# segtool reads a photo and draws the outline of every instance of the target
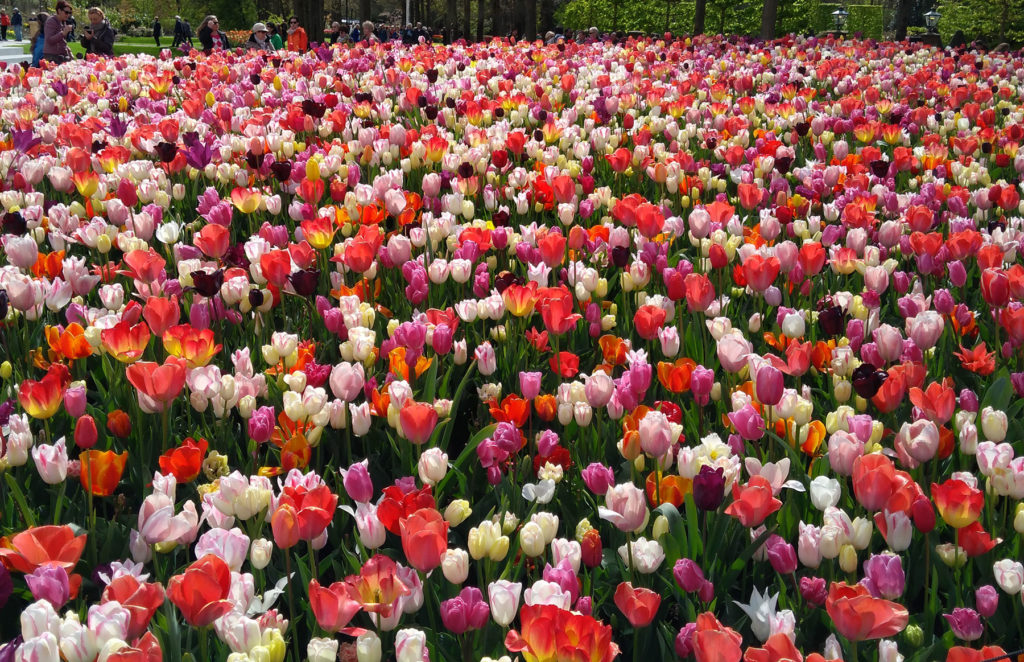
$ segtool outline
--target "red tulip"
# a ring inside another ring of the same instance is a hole
[[[612,627],[604,624],[592,617],[562,609],[552,605],[526,605],[520,610],[521,631],[510,630],[505,637],[505,646],[511,652],[524,652],[524,657],[529,660],[585,660],[589,662],[611,662],[619,653],[619,649],[612,639]]]
[[[612,154],[605,157],[614,172],[618,173],[623,172],[629,167],[632,155],[630,151],[624,147],[620,147]]]
[[[149,327],[145,323],[133,324],[126,321],[122,321],[108,329],[102,330],[100,334],[101,346],[109,354],[122,363],[133,363],[142,357],[151,336]],[[158,301],[165,300],[153,298]]]
[[[226,227],[214,224],[207,224],[193,237],[193,244],[206,255],[212,258],[218,259],[225,255],[229,247],[230,241],[230,230]]]
[[[160,337],[170,328],[178,323],[180,319],[180,310],[177,297],[172,295],[169,299],[151,296],[147,300],[143,310],[143,317],[154,334]]]
[[[278,507],[272,518],[272,526],[277,540],[278,528],[274,523],[275,519],[279,518],[278,511],[290,509],[294,514],[294,522],[289,514],[281,515],[281,526],[287,526],[294,529],[294,534],[301,540],[310,541],[321,535],[330,523],[337,508],[338,498],[327,486],[322,485],[311,489],[304,487],[285,487],[278,502]],[[288,541],[293,534],[289,533],[284,539]]]
[[[910,401],[923,412],[926,418],[941,426],[952,418],[956,402],[956,397],[952,388],[944,383],[932,382],[925,391],[917,387],[912,387],[909,392]]]
[[[198,329],[189,324],[181,324],[169,328],[162,336],[164,348],[169,355],[185,360],[189,369],[206,366],[218,352],[222,349],[222,345],[215,342],[215,335],[212,329]]]
[[[309,585],[309,602],[318,624],[323,629],[332,634],[344,629],[363,606],[349,595],[348,586],[345,582],[335,582],[329,587],[322,587],[317,580],[313,579]]]
[[[762,476],[755,476],[741,489],[737,482],[733,484],[733,502],[725,509],[726,514],[737,518],[743,526],[748,528],[759,526],[768,516],[781,508],[782,502],[773,496],[773,492],[770,482]]]
[[[399,413],[399,419],[402,431],[407,439],[413,444],[420,445],[428,442],[438,422],[438,415],[433,406],[427,403],[414,402],[410,397],[405,403]]]
[[[656,615],[662,599],[659,594],[649,589],[641,587],[634,587],[628,582],[623,582],[618,585],[614,597],[615,604],[627,618],[634,628],[646,627],[651,623]]]
[[[744,261],[742,267],[743,275],[748,285],[754,290],[762,293],[772,285],[780,270],[781,265],[777,257],[766,258],[755,252]]]
[[[263,276],[267,281],[277,287],[282,287],[291,271],[291,258],[287,250],[272,250],[260,256],[260,265]]]
[[[84,415],[75,422],[74,437],[75,445],[82,449],[88,449],[93,447],[98,440],[98,430],[94,418],[90,415]]]
[[[738,185],[738,196],[741,206],[748,211],[756,208],[760,203],[762,199],[762,189],[756,184],[743,182]]]
[[[160,275],[166,265],[166,261],[151,248],[146,250],[135,250],[131,251],[124,256],[124,260],[133,271],[133,276],[137,279],[147,284],[155,281]]]
[[[770,636],[762,648],[749,647],[744,654],[744,662],[785,662],[789,661],[800,662],[803,657],[788,634],[780,632]]]
[[[972,649],[962,646],[955,646],[948,650],[946,662],[983,662],[986,660],[1001,660],[1004,658],[1009,659],[1004,649],[999,646],[985,646],[979,650]]]
[[[138,390],[140,407],[149,414],[165,411],[181,392],[185,384],[187,373],[187,362],[181,358],[169,357],[163,365],[152,362],[140,362],[130,365],[126,371],[127,380]]]
[[[569,379],[573,378],[579,371],[579,357],[572,352],[562,351],[549,359],[549,366],[554,373],[564,378]]]
[[[565,260],[566,243],[566,239],[561,233],[549,231],[542,237],[537,240],[537,246],[543,261],[548,267],[553,268],[561,264]]]
[[[447,548],[447,534],[449,525],[437,510],[430,508],[422,508],[399,521],[403,550],[411,566],[423,572],[428,572],[438,567]]]
[[[276,545],[282,549],[289,549],[297,544],[300,541],[297,512],[294,507],[289,504],[284,504],[276,508],[271,518],[271,525],[272,531]]]
[[[890,637],[896,635],[906,627],[909,617],[907,609],[900,604],[871,596],[867,588],[861,584],[850,586],[843,582],[831,584],[826,602],[826,610],[841,635],[852,641],[862,641]]]
[[[132,428],[131,421],[127,414],[123,411],[119,409],[115,409],[108,414],[106,424],[108,431],[115,436],[122,439],[126,439],[130,436]]]
[[[635,213],[636,225],[642,236],[650,239],[660,234],[664,226],[665,220],[664,214],[658,206],[648,203],[644,203],[637,206]]]
[[[981,292],[984,299],[992,308],[1000,308],[1004,307],[1008,304],[1010,295],[1009,280],[1005,272],[1001,269],[991,269],[986,269],[982,272],[981,287]]]
[[[436,505],[430,486],[426,486],[421,489],[406,493],[396,486],[392,485],[383,489],[383,494],[377,506],[377,514],[378,518],[387,530],[396,535],[400,535],[400,520],[423,508],[435,509]]]
[[[85,534],[77,537],[70,526],[53,526],[47,525],[28,529],[4,540],[4,544],[0,546],[0,561],[10,570],[30,574],[43,565],[58,565],[70,574],[77,564],[85,547],[87,538]]]
[[[205,439],[200,439],[198,443],[190,438],[184,441],[182,445],[177,448],[169,450],[159,457],[158,461],[161,473],[173,475],[179,484],[188,483],[196,479],[201,469],[202,463],[207,451],[208,443]]]
[[[552,179],[552,188],[556,199],[558,203],[570,203],[576,194],[575,183],[570,175],[558,175]]]
[[[853,484],[854,494],[859,503],[869,511],[879,511],[883,509],[894,490],[896,479],[896,471],[891,460],[887,457],[878,453],[873,453],[856,458],[853,467]]]
[[[211,554],[205,556],[194,563],[182,574],[173,576],[168,582],[167,597],[182,613],[187,622],[194,627],[205,627],[234,609],[234,603],[228,599],[231,585],[231,572],[228,565],[221,559]]]
[[[30,417],[38,419],[48,419],[57,412],[62,402],[64,391],[66,387],[60,375],[55,371],[49,371],[40,381],[24,380],[18,390],[18,402]]]
[[[703,312],[707,310],[715,299],[716,293],[713,284],[708,276],[702,274],[690,273],[684,278],[685,296],[690,311],[695,312]]]
[[[130,621],[128,629],[128,639],[135,639],[142,635],[156,611],[164,601],[165,594],[162,586],[158,583],[151,583],[141,582],[132,575],[121,575],[110,582],[104,590],[102,596],[101,603],[116,601],[130,612]]]
[[[826,252],[820,242],[811,242],[802,244],[799,251],[797,261],[806,276],[810,277],[816,275],[822,270],[827,258]]]
[[[579,314],[573,312],[574,306],[571,294],[565,290],[558,287],[552,290],[548,290],[549,294],[545,296],[539,296],[537,304],[546,327],[551,334],[560,335],[575,329],[577,322],[583,317]]]
[[[662,308],[652,305],[645,305],[636,310],[634,317],[633,324],[638,334],[642,338],[649,341],[656,339],[658,336],[658,332],[664,323],[667,317],[667,312]]]
[[[697,662],[740,662],[742,655],[740,645],[742,641],[741,635],[733,629],[725,627],[711,612],[706,612],[697,616],[696,627],[693,640],[693,651]]]

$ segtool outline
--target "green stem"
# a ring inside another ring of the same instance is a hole
[[[296,621],[298,614],[295,609],[295,606],[292,585],[291,555],[290,548],[285,548],[286,576],[288,577],[287,588],[287,594],[289,610],[289,615],[293,623]],[[300,660],[299,646],[297,637],[293,631],[292,638],[294,660]],[[205,655],[203,659],[209,659]]]
[[[35,520],[30,509],[27,504],[24,494],[13,475],[9,472],[5,474],[5,479],[9,487],[24,521],[29,528],[35,527]]]
[[[60,519],[66,492],[67,481],[66,479],[60,483],[59,492],[57,498],[53,520],[53,524],[57,526],[60,522]]]

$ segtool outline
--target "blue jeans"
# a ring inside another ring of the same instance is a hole
[[[20,25],[15,25],[14,28],[15,38],[17,41],[21,41],[23,36],[22,30],[24,26]]]

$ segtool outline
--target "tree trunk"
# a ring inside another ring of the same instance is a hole
[[[612,30],[617,33],[619,27],[618,20],[619,0],[613,0],[613,7]]]
[[[296,0],[293,5],[294,14],[299,20],[299,24],[305,29],[309,43],[318,42],[322,42],[324,34],[324,0]]]
[[[371,13],[372,13],[371,4],[371,0],[359,0],[359,17],[360,21],[372,20]]]
[[[895,26],[894,24],[896,41],[901,41],[907,39],[907,30],[909,26],[914,5],[914,0],[897,0]]]
[[[668,33],[670,30],[671,8],[671,0],[666,0],[665,24],[664,28],[664,32]]]
[[[494,36],[503,36],[505,33],[502,22],[502,9],[500,0],[491,0],[491,34]]]
[[[524,39],[531,41],[537,38],[537,0],[526,0],[524,16],[525,23],[524,28]]]
[[[485,12],[485,0],[477,0],[477,11],[476,34],[476,41],[483,41],[484,16]]]
[[[468,41],[471,39],[471,0],[463,0],[463,16],[461,36]]]
[[[543,36],[548,31],[552,30],[554,25],[554,4],[553,0],[541,0],[540,9],[540,32]]]
[[[696,0],[695,6],[694,21],[693,34],[698,35],[703,34],[705,30],[706,8],[706,0]]]
[[[765,0],[763,6],[760,31],[760,38],[767,40],[774,39],[775,35],[775,29],[778,11],[778,0]]]
[[[446,38],[449,43],[453,42],[456,38],[458,20],[457,11],[457,0],[447,0],[445,21],[446,27]]]

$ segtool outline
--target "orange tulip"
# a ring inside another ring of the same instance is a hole
[[[170,328],[178,323],[180,316],[180,310],[177,297],[173,296],[169,299],[149,296],[143,309],[143,316],[154,334],[160,337]]]
[[[80,454],[81,468],[80,480],[83,487],[94,495],[104,497],[112,494],[120,481],[128,458],[128,452],[117,454],[113,451],[100,451],[92,449],[84,451]]]
[[[184,359],[187,363],[188,369],[206,366],[217,352],[222,349],[222,344],[215,344],[214,330],[210,329],[197,330],[189,324],[182,324],[170,328],[163,335],[163,342],[165,350],[173,356]]]
[[[923,412],[927,418],[937,425],[941,425],[949,421],[952,417],[956,402],[956,397],[950,381],[947,383],[932,382],[925,391],[917,387],[912,387],[909,392],[910,401]]]
[[[986,660],[996,659],[997,660],[1003,659],[1007,655],[1005,650],[998,646],[986,646],[977,650],[962,646],[954,646],[948,651],[947,655],[946,662],[982,662]]]
[[[950,479],[941,484],[932,484],[931,493],[937,509],[945,522],[951,526],[958,529],[966,527],[976,521],[980,516],[984,503],[984,493],[959,479]]]
[[[851,587],[844,582],[831,584],[826,602],[826,610],[841,635],[852,641],[862,641],[890,637],[899,633],[907,626],[909,615],[905,607],[897,603],[871,596],[867,588],[859,583]]]
[[[966,349],[961,344],[959,352],[953,352],[960,360],[964,368],[982,376],[987,376],[991,374],[995,371],[995,353],[987,351],[986,343],[982,342],[971,350]]]
[[[60,406],[65,388],[63,380],[55,370],[51,369],[40,381],[24,380],[19,387],[18,400],[24,410],[32,417],[38,419],[48,419],[56,413]]]
[[[299,541],[299,530],[298,513],[292,505],[286,503],[278,507],[274,512],[271,518],[271,526],[275,542],[280,549],[288,549],[295,546]]]
[[[448,547],[447,536],[449,525],[437,510],[432,508],[422,508],[399,521],[403,550],[411,566],[422,572],[428,572],[438,567]]]
[[[619,653],[619,648],[612,639],[612,628],[589,616],[559,608],[553,605],[524,605],[520,612],[521,631],[510,630],[505,637],[505,647],[512,652],[522,652],[526,660],[539,660],[554,662],[585,660],[592,662],[611,662]]]
[[[106,352],[122,363],[132,363],[141,358],[148,344],[151,334],[148,326],[144,323],[132,324],[127,321],[121,321],[113,327],[102,331],[100,335],[101,345]]]
[[[673,363],[659,362],[657,366],[657,376],[660,384],[669,391],[677,394],[689,391],[692,372],[696,366],[696,362],[688,358],[680,358]]]
[[[744,662],[782,662],[789,661],[800,662],[802,656],[789,636],[781,631],[769,637],[762,648],[749,647],[744,654]]]
[[[538,417],[545,422],[550,422],[554,420],[557,414],[557,400],[553,394],[540,394],[534,398],[533,405]]]
[[[657,507],[665,503],[671,503],[678,508],[682,506],[686,496],[692,492],[692,480],[673,474],[662,475],[659,482],[656,471],[650,473],[646,479],[645,490],[652,507]]]
[[[46,325],[45,335],[51,350],[57,355],[70,361],[87,357],[92,354],[92,348],[84,335],[84,328],[76,322],[64,327]]]
[[[126,412],[116,409],[109,413],[107,417],[107,428],[110,433],[120,438],[125,439],[130,436],[132,427],[130,419]]]
[[[743,656],[740,646],[742,639],[741,635],[733,629],[725,627],[711,612],[706,612],[697,616],[696,627],[693,642],[693,651],[697,662],[739,662]]]
[[[514,394],[509,394],[502,401],[500,405],[495,401],[489,405],[490,413],[496,422],[507,422],[513,424],[516,428],[521,428],[528,422],[530,411],[530,402]]]

